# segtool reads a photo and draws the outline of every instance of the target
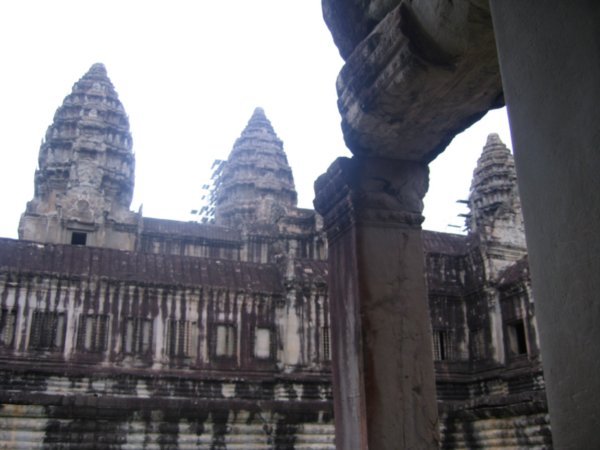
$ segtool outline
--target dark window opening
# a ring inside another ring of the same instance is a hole
[[[521,320],[513,323],[508,324],[506,328],[508,337],[508,348],[511,355],[520,355],[527,354],[527,343],[524,322]]]
[[[86,244],[87,238],[87,234],[82,232],[73,232],[72,235],[71,240],[71,244],[74,245],[80,245],[85,246]]]
[[[448,338],[447,331],[434,331],[434,359],[439,361],[448,360]]]

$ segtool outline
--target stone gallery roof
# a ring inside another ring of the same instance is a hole
[[[465,255],[468,251],[468,242],[469,238],[467,236],[433,231],[423,230],[422,234],[425,253],[428,254],[434,253],[438,254],[455,255]]]
[[[167,234],[171,237],[182,238],[190,238],[225,241],[235,242],[239,242],[241,238],[239,231],[229,228],[210,224],[204,224],[193,222],[186,222],[163,219],[149,218],[143,218],[142,234],[158,234],[163,235]]]
[[[226,260],[132,252],[101,248],[56,244],[45,244],[7,239],[0,239],[0,271],[33,274],[48,274],[72,277],[103,277],[119,281],[180,286],[202,286],[278,294],[282,292],[281,278],[276,266],[271,264],[260,264]]]

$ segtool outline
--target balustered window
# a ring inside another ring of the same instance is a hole
[[[456,360],[458,356],[454,338],[454,333],[450,330],[434,330],[433,334],[434,354],[434,360],[441,361],[452,360]]]
[[[13,344],[15,330],[16,320],[16,309],[10,309],[2,308],[0,311],[0,347],[11,347]]]
[[[197,353],[198,337],[198,331],[197,322],[193,321],[171,319],[167,321],[167,329],[166,352],[169,357],[182,357],[195,358]]]
[[[255,331],[254,344],[254,357],[261,359],[268,359],[272,357],[272,332],[271,328],[265,327],[256,327]]]
[[[33,350],[46,351],[59,351],[63,349],[64,345],[66,318],[64,313],[35,310],[32,314],[32,320],[30,330],[29,343],[28,348]]]
[[[129,354],[142,355],[152,353],[153,320],[137,317],[129,317],[125,320],[122,346],[124,354]]]
[[[218,357],[222,357],[231,358],[235,356],[236,346],[236,330],[234,324],[216,324],[216,336],[215,355]]]
[[[100,353],[106,351],[108,347],[108,337],[109,315],[90,314],[92,315],[81,315],[79,319],[79,324],[77,338],[77,349],[80,351],[85,351],[95,353]]]

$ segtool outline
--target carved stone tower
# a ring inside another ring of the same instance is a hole
[[[297,204],[297,197],[292,172],[283,149],[283,144],[274,131],[262,108],[256,108],[246,127],[236,141],[227,161],[222,166],[215,192],[215,220],[217,224],[235,227],[250,223],[275,223],[280,218],[288,215]]]
[[[35,174],[35,193],[20,221],[19,238],[46,242],[101,246],[125,249],[132,249],[134,245],[137,215],[129,211],[133,193],[135,164],[128,118],[103,65],[95,63],[86,74],[73,86],[72,91],[57,110],[40,148],[38,167]]]
[[[513,155],[496,133],[491,133],[488,138],[474,171],[468,203],[471,213],[467,216],[466,225],[470,234],[478,235],[487,254],[489,272],[492,277],[508,265],[526,255],[526,247],[524,225],[516,178],[516,173]]]

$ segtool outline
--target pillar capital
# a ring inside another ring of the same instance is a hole
[[[389,227],[419,228],[422,222],[423,198],[428,188],[428,167],[424,163],[383,158],[356,157],[350,158],[341,157],[335,160],[326,173],[319,177],[315,183],[316,198],[314,202],[315,208],[323,217],[329,240],[334,241],[338,235],[354,224],[360,224]]]

